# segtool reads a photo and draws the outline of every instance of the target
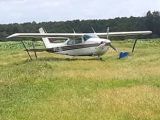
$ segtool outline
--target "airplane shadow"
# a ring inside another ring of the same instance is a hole
[[[105,59],[99,60],[98,58],[94,57],[75,57],[67,58],[63,57],[65,58],[61,57],[40,57],[36,59],[35,58],[31,60],[29,58],[24,60],[11,63],[10,63],[6,65],[0,65],[0,67],[9,66],[16,66],[31,63],[29,62],[42,61],[57,62],[69,61],[67,62],[72,61],[102,61],[103,62],[107,60]]]
[[[41,61],[79,61],[77,60],[85,61],[92,60],[94,61],[99,60],[97,58],[93,57],[88,58],[87,56],[87,58],[83,57],[84,58],[79,57],[67,58],[51,57],[45,57],[41,58],[37,58],[36,60]]]

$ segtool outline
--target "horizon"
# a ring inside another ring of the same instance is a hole
[[[95,18],[91,19],[78,19],[68,20],[64,20],[50,21],[39,21],[41,22],[36,21],[32,20],[34,21],[19,22],[11,23],[7,23],[1,24],[0,22],[0,25],[4,25],[13,24],[20,24],[31,23],[35,22],[37,24],[42,23],[55,22],[63,22],[74,21],[78,21],[76,20],[81,21],[94,20],[107,20],[119,18],[126,18],[135,17],[135,18],[140,17],[145,17],[147,13],[148,12],[149,12],[149,11],[151,12],[155,12],[156,11],[151,11],[150,10],[146,12],[144,15],[140,16],[121,16],[119,17],[119,16],[111,18],[101,19],[93,19]],[[159,12],[159,11],[158,10],[158,12]]]
[[[19,23],[33,22],[34,21],[38,23],[40,22],[55,21],[53,22],[64,21],[71,21],[79,19],[79,20],[102,19],[113,19],[117,17],[126,17],[135,16],[133,17],[145,16],[148,11],[160,11],[160,2],[159,0],[155,0],[154,2],[151,0],[131,0],[125,1],[127,0],[121,0],[120,2],[117,0],[87,0],[89,1],[81,0],[48,0],[42,1],[44,0],[33,0],[35,1],[29,0],[0,0],[0,5],[2,13],[0,19],[0,24]]]

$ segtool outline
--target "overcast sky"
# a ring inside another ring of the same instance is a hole
[[[62,21],[80,19],[80,20],[85,19],[105,19],[119,17],[139,16],[143,16],[145,15],[147,11],[151,10],[152,11],[160,11],[160,0],[0,0],[0,7],[1,11],[0,18],[0,24],[13,23],[19,23],[37,21],[35,22],[50,21]]]

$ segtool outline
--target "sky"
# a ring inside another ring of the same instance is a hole
[[[160,0],[0,0],[0,8],[1,12],[0,17],[0,24],[17,23],[31,22],[34,21],[38,22],[57,21],[75,20],[79,19],[81,20],[94,19],[106,19],[118,17],[141,16],[145,16],[148,10],[149,11],[160,11]]]

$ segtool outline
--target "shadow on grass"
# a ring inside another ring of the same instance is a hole
[[[93,61],[99,60],[96,58],[95,57],[71,57],[71,58],[60,58],[60,57],[42,57],[42,58],[35,59],[33,61],[36,61],[37,60],[37,61],[78,61],[81,60],[81,61],[88,61],[88,60],[93,60]],[[32,60],[31,61],[32,61]]]
[[[36,58],[38,59],[34,58],[32,60],[28,58],[21,60],[20,60],[6,64],[7,65],[0,65],[0,67],[11,66],[9,67],[14,66],[16,66],[26,64],[33,62],[39,61],[38,62],[42,61],[51,62],[62,62],[67,61],[65,62],[69,61],[67,62],[72,61],[99,61],[104,62],[110,60],[111,58],[109,57],[105,58],[107,57],[102,57],[102,58],[101,60],[96,57],[92,56],[91,57],[87,56],[80,57],[82,56],[78,57],[66,57],[68,58],[64,57],[50,57],[46,56],[48,57],[40,57]]]

